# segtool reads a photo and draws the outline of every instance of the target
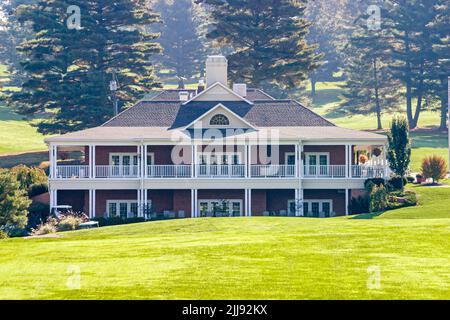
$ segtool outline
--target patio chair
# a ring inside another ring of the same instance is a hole
[[[207,212],[206,215],[206,217],[213,217],[213,213],[211,212]]]
[[[294,217],[295,216],[295,212],[289,211],[288,214],[289,217]]]
[[[285,210],[280,210],[280,216],[287,216],[287,211]]]
[[[263,214],[263,216],[270,216],[270,215],[269,211],[264,211]]]
[[[164,210],[163,213],[163,217],[167,219],[168,218],[169,218],[170,211],[168,210]]]
[[[185,211],[183,210],[179,210],[178,213],[178,218],[185,218]]]
[[[325,217],[325,213],[321,212],[319,214],[319,218],[324,218]]]

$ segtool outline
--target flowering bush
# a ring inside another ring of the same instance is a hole
[[[359,163],[363,164],[367,162],[368,158],[365,154],[361,154],[360,156],[359,154]]]
[[[30,235],[35,236],[43,235],[47,234],[56,233],[57,231],[57,226],[58,222],[57,220],[53,218],[49,218],[45,223],[42,223],[35,228],[31,230],[31,231]]]

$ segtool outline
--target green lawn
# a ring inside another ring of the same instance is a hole
[[[371,220],[354,219],[345,217],[323,219],[309,218],[256,217],[246,218],[206,218],[151,222],[92,230],[61,233],[58,238],[15,239],[1,240],[0,271],[0,299],[313,299],[450,299],[450,247],[448,243],[450,236],[450,188],[416,187],[421,203],[418,207],[392,211]],[[80,271],[80,288],[67,286],[77,279],[72,272]],[[379,270],[379,287],[372,279]]]
[[[441,132],[436,129],[440,120],[438,112],[430,111],[423,111],[420,116],[419,125],[420,129],[411,133],[413,148],[411,162],[411,169],[414,173],[420,171],[420,167],[422,160],[425,156],[434,154],[442,156],[447,159],[448,155],[448,137],[447,132]],[[360,130],[376,130],[376,115],[359,115],[349,116],[342,112],[338,105],[341,101],[340,95],[342,91],[338,85],[340,83],[319,83],[317,90],[317,96],[314,102],[312,109],[337,125],[348,128]],[[382,119],[382,124],[385,129],[389,128],[390,121],[395,114],[383,114]]]
[[[32,126],[20,116],[14,113],[9,109],[2,105],[0,105],[0,135],[1,139],[0,144],[0,154],[8,154],[29,151],[45,150],[46,146],[43,140],[44,136],[37,132],[36,128]]]

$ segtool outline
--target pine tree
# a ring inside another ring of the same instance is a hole
[[[305,1],[275,0],[205,0],[206,3],[212,6],[212,31],[208,33],[208,38],[213,39],[220,44],[230,45],[235,51],[228,55],[230,75],[231,80],[241,80],[256,87],[266,82],[288,89],[298,86],[318,65],[319,55],[315,53],[315,47],[307,44],[305,39],[310,23],[304,19]]]
[[[34,114],[50,110],[53,116],[47,121],[39,123],[39,131],[45,133],[64,132],[83,129],[101,124],[113,115],[112,102],[107,98],[110,94],[109,83],[112,77],[112,73],[116,73],[119,83],[117,95],[121,101],[131,103],[148,90],[158,85],[155,79],[153,66],[150,61],[151,57],[160,51],[159,45],[154,42],[156,35],[146,31],[147,27],[158,20],[157,15],[145,7],[145,0],[118,0],[113,2],[105,0],[79,0],[68,3],[62,0],[51,0],[24,7],[16,13],[19,21],[30,22],[36,35],[34,39],[22,43],[19,49],[27,58],[23,65],[29,76],[21,91],[13,95],[10,100],[22,114]],[[70,4],[80,7],[81,28],[68,28],[67,21],[71,14],[66,12]]]
[[[436,53],[433,49],[436,38],[433,34],[432,23],[438,14],[438,6],[443,0],[388,0],[386,3],[387,10],[383,14],[386,18],[386,25],[394,38],[392,49],[392,56],[397,62],[390,67],[394,72],[395,77],[401,81],[406,88],[406,110],[409,126],[412,130],[417,127],[421,111],[423,110],[426,97],[430,95],[432,88],[432,81],[428,81],[433,77],[433,65],[436,60]],[[414,101],[417,104],[413,106]]]
[[[194,9],[195,4],[190,0],[158,0],[153,8],[161,14],[162,24],[156,25],[154,30],[161,33],[159,40],[164,52],[159,57],[164,67],[175,71],[177,76],[187,78],[192,77],[200,72],[200,68],[205,59],[204,47],[198,32],[198,23],[194,18]]]
[[[391,128],[387,135],[388,139],[388,148],[387,157],[391,170],[400,177],[401,177],[402,185],[401,189],[403,189],[403,178],[406,174],[409,167],[411,154],[411,142],[409,136],[409,129],[407,120],[404,118],[394,118],[391,124]]]
[[[398,81],[394,79],[389,68],[390,60],[390,55],[389,46],[390,40],[386,30],[370,30],[367,26],[367,16],[362,16],[359,24],[354,31],[345,50],[347,58],[344,70],[346,81],[343,87],[345,91],[343,94],[344,100],[341,106],[345,107],[346,112],[358,114],[368,114],[375,113],[377,117],[377,130],[382,129],[381,115],[383,111],[391,110],[396,108],[399,102],[400,94],[400,86]]]

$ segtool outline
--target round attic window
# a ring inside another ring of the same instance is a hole
[[[228,125],[230,124],[229,120],[225,115],[221,114],[217,114],[212,117],[210,121],[210,125],[218,126],[221,125]]]

